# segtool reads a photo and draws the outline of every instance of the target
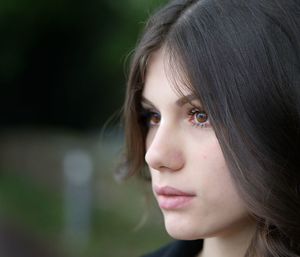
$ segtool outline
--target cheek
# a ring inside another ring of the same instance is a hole
[[[193,174],[198,177],[198,181],[199,185],[198,187],[203,199],[211,203],[221,204],[225,204],[232,203],[233,205],[240,201],[240,199],[233,183],[230,172],[227,167],[225,160],[217,139],[214,137],[203,142],[197,146],[199,150],[197,154],[193,154],[190,159],[194,167],[190,170],[196,171],[197,175]],[[194,163],[193,159],[198,161]]]
[[[189,163],[196,167],[197,173],[201,173],[207,176],[212,177],[224,172],[224,170],[228,170],[221,149],[217,140],[215,136],[209,136],[200,142],[194,141],[189,148],[191,150],[188,155],[189,157]]]

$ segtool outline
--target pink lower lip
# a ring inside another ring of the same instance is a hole
[[[160,208],[168,210],[177,209],[185,207],[194,197],[195,196],[185,195],[158,195],[157,198]]]

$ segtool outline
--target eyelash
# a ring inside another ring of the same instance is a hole
[[[208,114],[204,111],[202,111],[197,108],[193,108],[188,111],[188,117],[189,115],[188,121],[195,127],[205,128],[209,126],[209,121]],[[160,113],[152,109],[144,109],[142,112],[142,118],[145,125],[149,128],[156,126],[159,124],[161,117]],[[197,114],[205,115],[206,120],[203,122],[199,122],[198,124],[195,120]],[[159,121],[154,124],[151,124],[151,119],[156,115],[158,115]]]

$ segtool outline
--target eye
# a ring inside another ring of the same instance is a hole
[[[208,114],[204,111],[201,111],[197,109],[192,109],[189,113],[190,116],[189,120],[192,124],[194,126],[207,127],[209,124]]]
[[[149,126],[154,126],[159,125],[161,118],[160,114],[155,112],[151,112],[149,113],[148,122]]]
[[[143,114],[143,118],[144,122],[147,127],[151,127],[159,125],[161,118],[161,117],[160,113],[150,110],[144,110]]]

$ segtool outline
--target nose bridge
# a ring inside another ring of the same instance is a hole
[[[153,134],[150,139],[150,143],[149,141],[145,157],[145,159],[150,168],[161,171],[162,169],[177,170],[183,167],[183,157],[182,146],[180,142],[180,134],[177,128],[169,124],[164,124],[162,123]]]

